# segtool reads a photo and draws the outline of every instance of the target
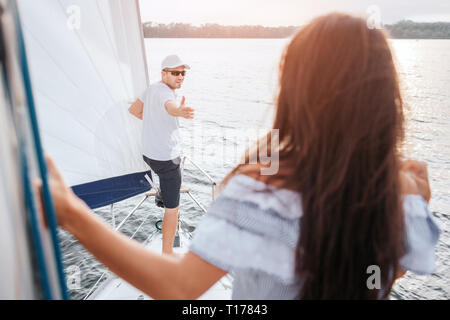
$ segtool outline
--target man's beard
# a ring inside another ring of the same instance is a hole
[[[182,86],[181,85],[177,86],[179,85],[173,86],[169,84],[166,84],[173,90],[178,89]]]

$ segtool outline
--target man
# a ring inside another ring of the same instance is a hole
[[[182,86],[187,68],[190,69],[189,65],[183,63],[177,55],[170,55],[163,60],[161,66],[161,81],[152,84],[130,108],[130,112],[143,121],[143,159],[159,177],[162,200],[165,210],[162,226],[163,246],[162,253],[173,254],[173,245],[178,223],[178,213],[180,197],[181,177],[180,165],[182,152],[179,131],[179,117],[193,119],[195,110],[185,105],[185,97],[183,96],[180,105],[177,105],[175,90]]]

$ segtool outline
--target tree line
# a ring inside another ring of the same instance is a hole
[[[242,26],[226,26],[210,23],[199,26],[195,26],[188,24],[181,23],[161,24],[154,24],[150,22],[143,23],[144,37],[149,38],[286,38],[292,35],[299,28],[295,26],[283,27],[275,27],[253,26],[248,25]]]
[[[388,30],[392,38],[405,39],[450,39],[450,23],[443,22],[429,23],[420,23],[407,20],[405,21],[401,21],[395,24],[383,26]]]
[[[149,38],[287,38],[294,34],[299,28],[299,26],[271,27],[243,25],[245,26],[227,26],[210,23],[199,26],[194,26],[190,24],[181,23],[161,24],[147,22],[143,24],[144,37]],[[399,39],[450,39],[450,23],[443,22],[429,23],[420,23],[407,20],[389,25],[383,25],[384,29],[388,31],[392,38]]]

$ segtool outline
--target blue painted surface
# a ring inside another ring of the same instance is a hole
[[[151,176],[150,171],[146,171],[101,180],[89,183],[73,186],[72,189],[76,195],[84,201],[91,209],[95,209],[104,206],[112,204],[145,192],[151,189],[150,183],[146,180],[145,175]]]

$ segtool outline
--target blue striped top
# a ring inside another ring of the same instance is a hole
[[[273,187],[241,174],[231,178],[226,186],[211,206],[196,230],[190,246],[191,251],[206,261],[233,274],[234,279],[232,298],[261,300],[278,299],[294,299],[299,292],[300,282],[295,273],[295,250],[299,235],[302,210],[300,194],[290,190]],[[420,274],[429,274],[434,271],[436,258],[434,249],[440,233],[426,202],[420,195],[406,195],[403,199],[403,206],[405,214],[406,238],[406,252],[400,263],[402,268]],[[267,189],[268,188],[273,192],[258,192]]]

